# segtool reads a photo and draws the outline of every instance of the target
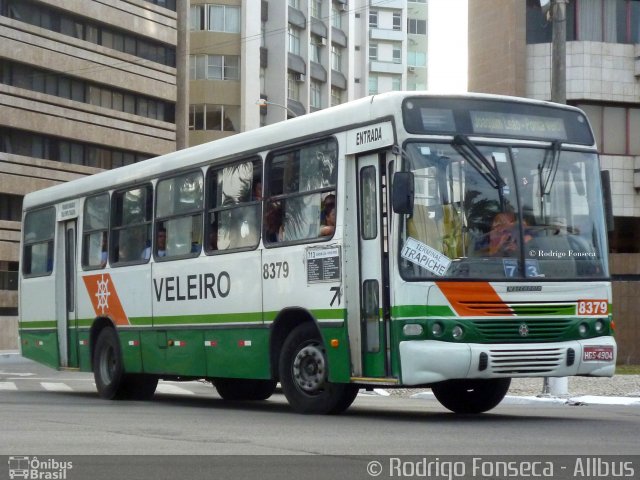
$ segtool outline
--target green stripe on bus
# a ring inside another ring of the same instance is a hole
[[[450,317],[457,316],[449,306],[429,305],[404,305],[392,307],[392,316],[395,318],[405,318],[409,317],[413,318],[418,317]]]
[[[249,323],[262,322],[262,312],[244,312],[242,313],[218,314],[195,315],[189,316],[160,316],[152,318],[142,318],[130,319],[132,324],[140,325],[143,320],[145,325],[150,325],[152,320],[154,326],[161,325],[207,324],[234,323]]]
[[[57,323],[54,319],[53,321],[49,320],[44,320],[42,321],[25,321],[19,322],[19,327],[21,330],[28,329],[57,329]]]

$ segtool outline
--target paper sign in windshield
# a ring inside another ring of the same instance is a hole
[[[423,268],[436,275],[441,276],[445,275],[451,263],[450,259],[435,249],[411,237],[406,240],[401,253],[401,257]]]

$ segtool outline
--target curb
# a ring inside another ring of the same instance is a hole
[[[571,397],[553,397],[523,396],[506,395],[500,405],[512,405],[535,404],[578,406],[597,405],[608,405],[631,406],[640,407],[640,397],[619,397],[597,396],[591,395]],[[410,398],[414,399],[432,401],[437,401],[432,392],[423,392],[412,395]]]

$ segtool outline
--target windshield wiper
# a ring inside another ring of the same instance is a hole
[[[469,140],[467,136],[459,134],[455,136],[452,142],[453,147],[464,159],[468,161],[485,180],[490,185],[501,192],[504,186],[506,185],[497,168],[494,161],[493,165],[476,146]]]
[[[545,155],[542,165],[538,166],[540,183],[540,190],[541,197],[550,193],[552,185],[553,185],[558,168],[562,144],[561,140],[554,140],[551,145],[551,151],[546,154]],[[544,178],[545,169],[548,175]]]

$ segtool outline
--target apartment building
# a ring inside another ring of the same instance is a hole
[[[0,0],[0,349],[17,347],[17,284],[22,198],[26,193],[100,171],[132,163],[175,150],[176,54],[176,0]]]
[[[637,318],[640,302],[637,294],[640,285],[640,0],[573,0],[567,3],[566,85],[567,103],[582,108],[590,118],[601,154],[601,169],[610,171],[615,229],[609,236],[611,268],[614,281],[614,314],[619,330],[618,338],[624,353],[621,362],[640,361],[640,330]],[[543,15],[539,0],[469,0],[469,91],[507,94],[547,100],[551,99],[551,22]]]
[[[427,0],[281,0],[192,0],[190,8],[190,87],[189,144],[194,145],[280,121],[372,94],[393,90],[427,88]]]

